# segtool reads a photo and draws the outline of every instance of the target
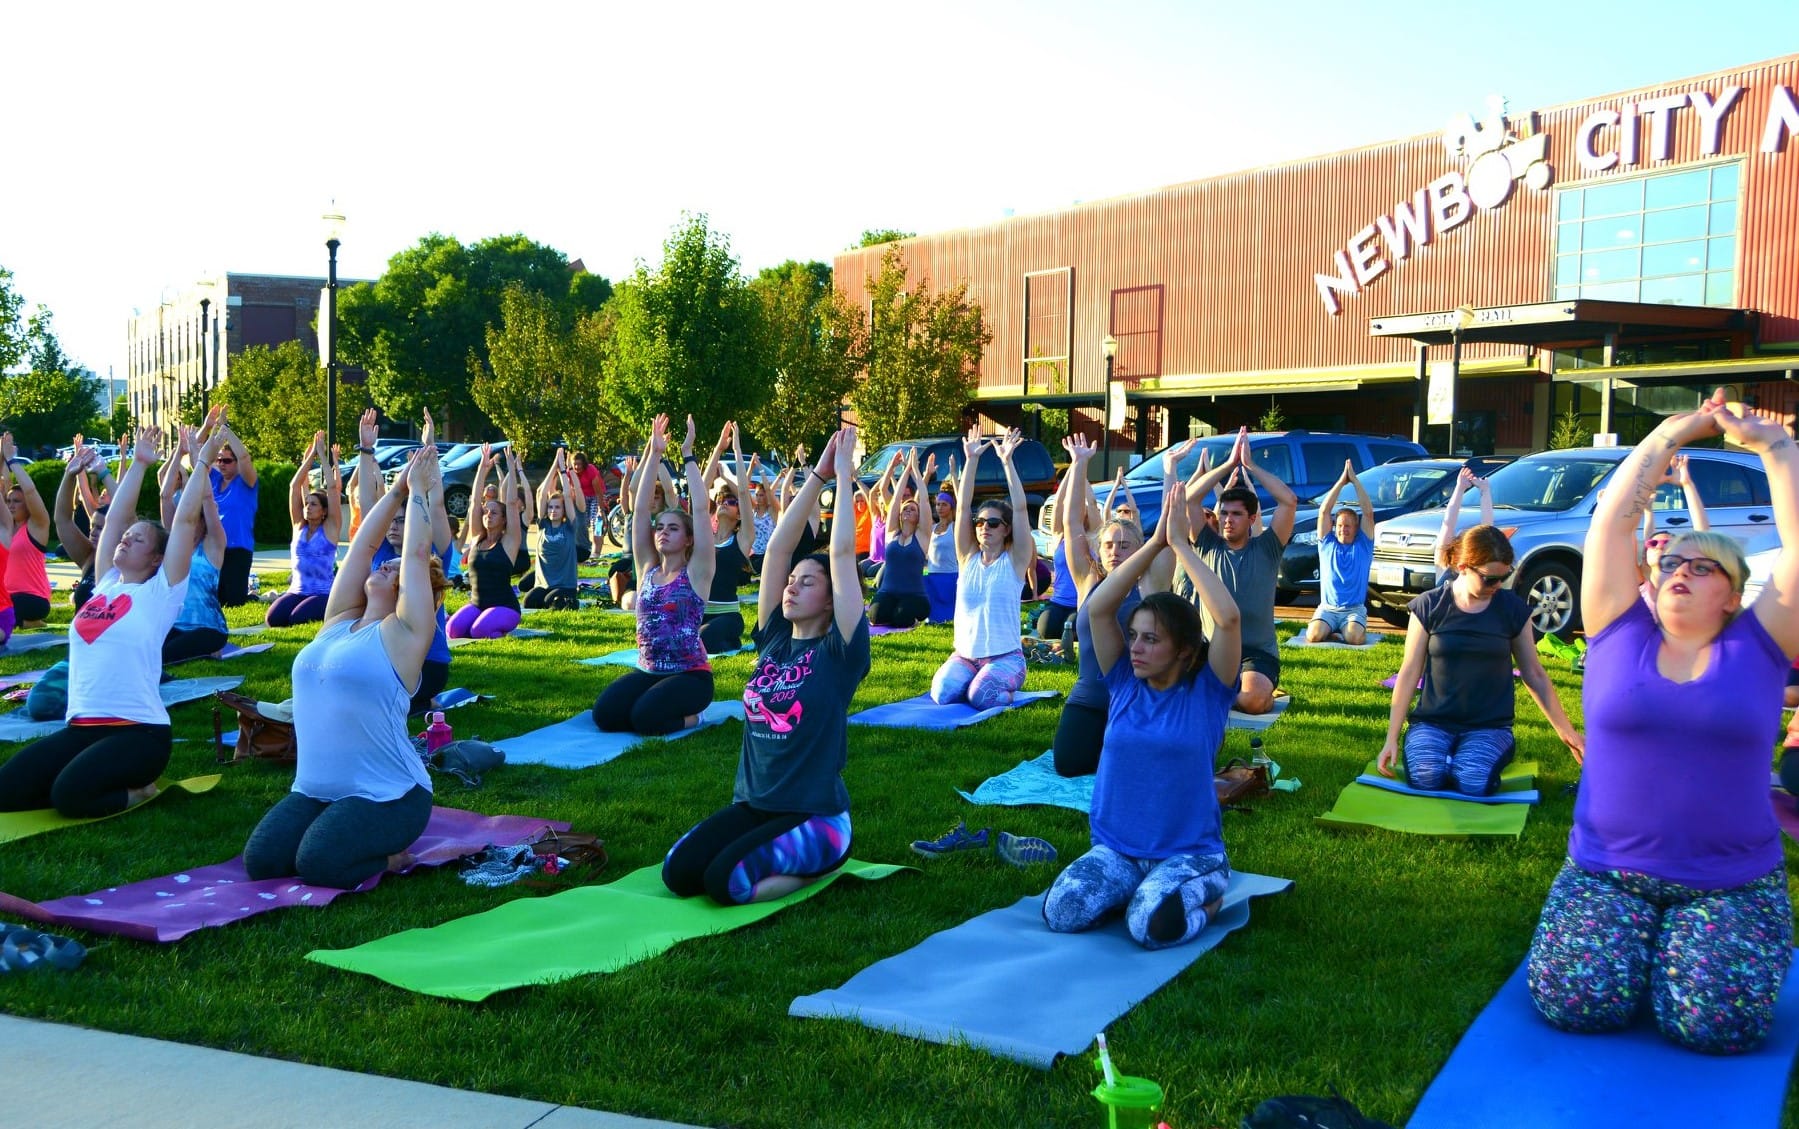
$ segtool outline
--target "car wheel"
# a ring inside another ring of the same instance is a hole
[[[1571,569],[1561,563],[1550,562],[1529,568],[1513,587],[1527,602],[1533,627],[1539,637],[1552,634],[1568,638],[1579,625],[1577,577]]]
[[[469,487],[459,486],[453,486],[446,489],[444,497],[444,502],[447,513],[459,520],[463,520],[467,518],[469,508],[470,492]]]
[[[629,519],[622,505],[615,505],[606,514],[604,526],[605,536],[616,546],[622,549],[628,547],[629,533]]]

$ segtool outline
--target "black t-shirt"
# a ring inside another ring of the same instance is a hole
[[[844,641],[833,618],[823,638],[794,640],[791,625],[778,608],[753,637],[758,653],[755,670],[744,689],[745,728],[733,799],[761,811],[832,815],[848,811],[849,799],[841,775],[847,760],[847,718],[849,704],[871,664],[869,626],[865,615],[859,621],[851,639]]]
[[[731,540],[715,548],[715,570],[708,599],[713,602],[737,602],[739,589],[748,581],[749,563],[742,550],[740,536],[734,535]]]
[[[1429,634],[1423,689],[1410,718],[1457,733],[1472,729],[1512,727],[1515,713],[1512,642],[1529,620],[1529,608],[1515,592],[1501,588],[1480,613],[1467,613],[1456,606],[1453,585],[1443,585],[1417,596],[1407,607]]]

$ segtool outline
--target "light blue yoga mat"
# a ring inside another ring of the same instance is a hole
[[[169,681],[158,688],[162,703],[167,707],[211,697],[216,691],[234,689],[245,680],[241,677],[212,677]],[[61,720],[36,721],[29,719],[21,708],[0,717],[0,743],[34,740],[64,729],[66,723]]]
[[[1712,1126],[1731,1129],[1781,1125],[1787,1077],[1799,1044],[1799,972],[1790,969],[1778,1003],[1772,1032],[1760,1046],[1743,1055],[1713,1056],[1686,1050],[1660,1036],[1649,1019],[1625,1032],[1597,1035],[1566,1034],[1550,1026],[1536,1011],[1529,995],[1525,967],[1521,964],[1467,1031],[1407,1122],[1408,1129],[1483,1129],[1490,1126],[1528,1126],[1532,1129],[1588,1129],[1599,1126]]]
[[[518,627],[502,636],[498,636],[493,639],[484,639],[468,636],[448,639],[449,647],[455,648],[473,645],[484,642],[492,642],[507,639],[526,639],[548,637],[553,633],[546,630]]]
[[[849,723],[885,727],[945,730],[973,725],[1015,708],[1057,696],[1057,691],[1017,692],[1009,705],[979,711],[966,703],[942,705],[933,702],[927,694],[897,702],[876,706],[852,715],[848,719]]]
[[[66,633],[33,632],[13,634],[4,646],[0,646],[0,657],[13,656],[47,648],[67,645],[68,639]]]
[[[1415,788],[1398,779],[1387,778],[1376,773],[1365,773],[1356,778],[1358,783],[1400,794],[1486,804],[1538,804],[1540,797],[1538,791],[1533,788],[1510,791],[1499,791],[1489,795],[1472,795],[1452,790],[1428,790]]]
[[[1031,896],[934,935],[913,948],[867,967],[839,988],[797,998],[789,1007],[792,1016],[847,1019],[874,1028],[945,1044],[965,1044],[1041,1069],[1050,1069],[1058,1056],[1082,1052],[1099,1032],[1193,963],[1249,919],[1248,898],[1286,891],[1292,884],[1289,880],[1236,872],[1217,919],[1190,944],[1150,952],[1131,940],[1121,920],[1082,934],[1050,933],[1041,917],[1042,895]]]
[[[579,665],[600,666],[616,666],[634,669],[639,669],[639,653],[637,648],[633,647],[610,652],[604,655],[575,660]],[[748,646],[744,646],[732,651],[715,654],[708,654],[708,659],[714,661],[753,650]]]
[[[1024,806],[1033,805],[1057,806],[1090,813],[1096,776],[1062,777],[1055,772],[1053,751],[1047,751],[1035,759],[1024,761],[1005,773],[992,777],[980,784],[973,793],[958,790],[958,794],[971,803],[979,805]]]
[[[537,764],[563,768],[586,768],[606,763],[643,741],[655,739],[632,733],[605,733],[596,727],[588,710],[569,719],[512,739],[493,742],[505,753],[508,764]],[[743,713],[742,701],[716,701],[702,713],[700,725],[663,736],[661,740],[676,740],[728,720],[741,720]]]
[[[1226,728],[1259,732],[1266,730],[1276,723],[1292,703],[1292,698],[1282,690],[1276,694],[1271,710],[1264,714],[1249,714],[1233,709],[1228,713]]]

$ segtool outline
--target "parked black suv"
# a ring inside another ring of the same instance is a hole
[[[858,469],[858,480],[865,486],[873,486],[896,454],[916,449],[921,471],[931,456],[935,455],[937,463],[932,487],[960,474],[963,438],[958,436],[939,436],[895,441],[866,456]],[[1053,497],[1058,481],[1057,467],[1047,447],[1037,440],[1025,439],[1014,449],[1013,460],[1026,496],[1029,522],[1033,525],[1045,502]],[[998,436],[986,436],[981,458],[976,465],[975,498],[995,497],[1005,500],[1009,494],[1004,467],[992,449]],[[833,512],[834,490],[827,486],[820,502],[827,515]]]

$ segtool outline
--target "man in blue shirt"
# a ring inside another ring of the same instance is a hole
[[[1317,529],[1320,572],[1320,603],[1306,629],[1308,642],[1326,642],[1336,635],[1345,643],[1358,646],[1366,641],[1366,595],[1373,554],[1376,525],[1373,501],[1349,461],[1318,510]],[[1356,490],[1360,512],[1352,509],[1334,510],[1341,490],[1351,483]]]
[[[249,452],[228,425],[226,405],[218,405],[211,410],[199,434],[202,444],[216,428],[223,431],[224,445],[207,474],[226,536],[226,546],[219,574],[218,594],[221,605],[228,607],[240,606],[248,601],[248,584],[255,547],[254,528],[258,505],[258,476]]]

